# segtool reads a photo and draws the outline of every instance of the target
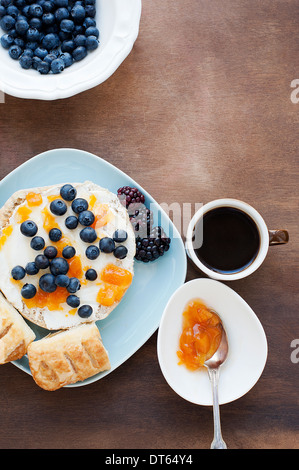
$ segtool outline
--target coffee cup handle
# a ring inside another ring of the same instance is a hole
[[[289,235],[287,230],[268,230],[269,234],[269,244],[270,246],[284,244],[288,243],[289,239]]]

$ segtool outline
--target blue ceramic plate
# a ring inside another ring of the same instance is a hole
[[[16,190],[67,182],[82,182],[89,180],[115,193],[119,187],[127,185],[137,187],[144,193],[146,207],[150,204],[154,215],[154,224],[161,224],[167,233],[172,239],[170,250],[162,257],[151,263],[135,262],[135,274],[132,284],[121,302],[106,319],[97,322],[105,347],[108,351],[112,369],[96,375],[84,381],[68,386],[71,387],[85,385],[100,379],[114,370],[136,352],[150,337],[158,327],[164,309],[169,299],[176,289],[182,285],[185,280],[187,267],[185,249],[179,233],[166,214],[154,199],[130,177],[106,161],[92,154],[80,150],[64,148],[44,152],[31,159],[13,171],[0,182],[0,207]],[[20,360],[12,362],[18,367],[31,375],[27,355]],[[28,322],[38,339],[48,334],[49,331]]]

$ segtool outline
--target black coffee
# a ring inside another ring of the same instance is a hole
[[[242,270],[251,264],[257,255],[260,247],[260,238],[258,229],[255,223],[247,214],[240,210],[230,207],[220,207],[209,211],[205,214],[201,222],[203,225],[203,242],[201,247],[195,250],[198,257],[201,262],[210,269],[222,273],[234,273]]]

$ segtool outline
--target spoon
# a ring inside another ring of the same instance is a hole
[[[207,368],[210,381],[211,381],[213,394],[213,407],[214,429],[214,437],[210,447],[212,449],[227,449],[227,446],[222,437],[221,431],[220,418],[219,404],[218,395],[218,389],[219,371],[220,367],[226,359],[228,352],[228,343],[226,333],[222,325],[222,334],[221,341],[218,348],[214,354],[210,359],[206,360],[204,364]]]

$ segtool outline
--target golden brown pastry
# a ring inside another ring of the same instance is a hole
[[[0,292],[0,364],[2,364],[19,359],[25,355],[26,353],[28,345],[35,339],[35,334],[27,324],[21,315],[17,311],[17,310],[8,303],[3,295]]]
[[[110,369],[110,363],[107,351],[103,345],[99,331],[95,323],[89,323],[74,327],[70,329],[51,334],[40,340],[33,342],[28,348],[28,352],[29,364],[33,378],[38,385],[45,390],[52,391],[56,390],[66,385],[81,381],[102,371]]]

